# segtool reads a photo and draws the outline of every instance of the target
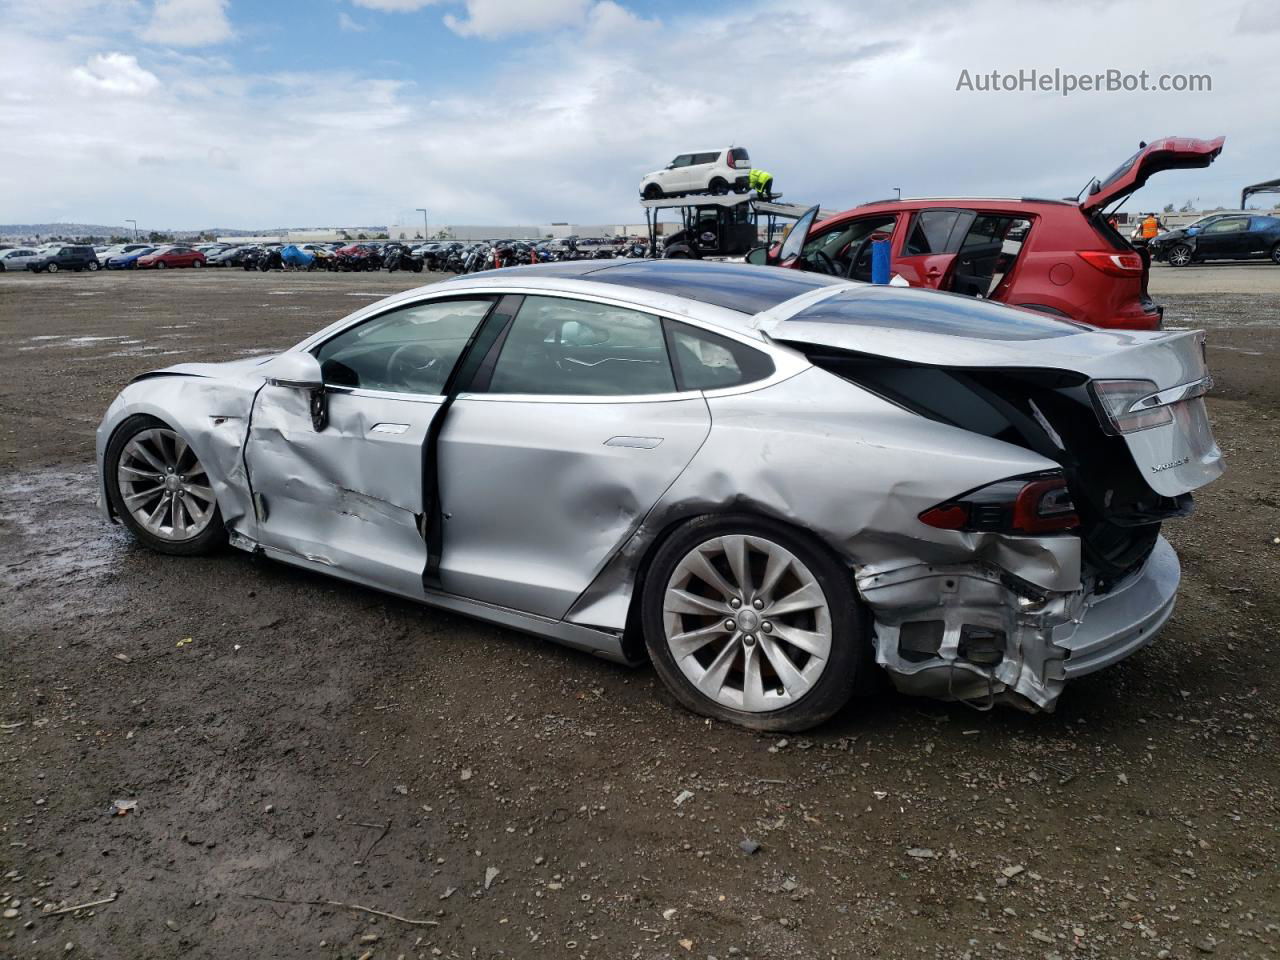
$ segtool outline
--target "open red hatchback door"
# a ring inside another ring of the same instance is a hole
[[[1088,194],[1079,204],[1085,213],[1092,213],[1140,189],[1153,174],[1166,170],[1208,167],[1221,152],[1225,141],[1225,136],[1209,140],[1169,137],[1143,145],[1137,153],[1123,163],[1105,179],[1092,185]]]

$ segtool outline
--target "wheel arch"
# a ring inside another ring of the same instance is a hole
[[[625,597],[626,608],[622,640],[623,651],[628,660],[638,664],[648,660],[641,630],[640,615],[645,583],[657,553],[668,540],[691,522],[704,518],[741,517],[748,520],[765,521],[783,526],[795,535],[808,541],[852,573],[855,565],[833,542],[814,530],[764,503],[747,496],[741,496],[725,502],[690,500],[663,505],[648,516],[570,609],[565,619],[585,623],[582,617],[590,617],[593,610],[603,608],[611,595]]]
[[[97,484],[109,518],[117,522],[107,491],[108,452],[112,443],[129,420],[140,415],[153,418],[183,436],[206,470],[225,524],[230,530],[243,517],[253,518],[251,495],[243,455],[254,391],[244,391],[229,383],[205,377],[166,375],[149,377],[131,384],[113,402],[97,433]]]

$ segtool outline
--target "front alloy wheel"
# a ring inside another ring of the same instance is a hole
[[[1192,252],[1190,247],[1185,244],[1179,244],[1170,249],[1167,259],[1170,265],[1178,267],[1186,266],[1192,262]]]
[[[871,649],[863,611],[853,591],[851,572],[823,545],[786,525],[755,517],[706,517],[689,523],[661,546],[645,579],[642,614],[646,643],[656,669],[678,699],[693,711],[759,730],[801,730],[819,724],[845,705]]]
[[[206,469],[183,437],[161,421],[147,416],[136,416],[123,423],[109,445],[105,464],[108,493],[116,513],[141,542],[165,553],[190,554],[206,552],[223,539],[224,532],[219,509]]]

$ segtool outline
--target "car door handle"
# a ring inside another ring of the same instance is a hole
[[[609,446],[643,449],[655,449],[665,438],[657,437],[615,436],[604,442]]]

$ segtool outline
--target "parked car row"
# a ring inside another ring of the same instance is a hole
[[[373,241],[353,243],[255,244],[164,244],[130,243],[98,247],[82,244],[54,243],[39,247],[16,247],[0,249],[0,271],[29,270],[37,272],[195,268],[241,268],[245,270],[309,270],[362,271],[373,270],[436,271],[461,273],[496,267],[569,260],[648,256],[648,244],[636,237],[592,238],[575,236],[551,240],[494,239],[475,242],[445,241],[411,244],[395,241]]]

